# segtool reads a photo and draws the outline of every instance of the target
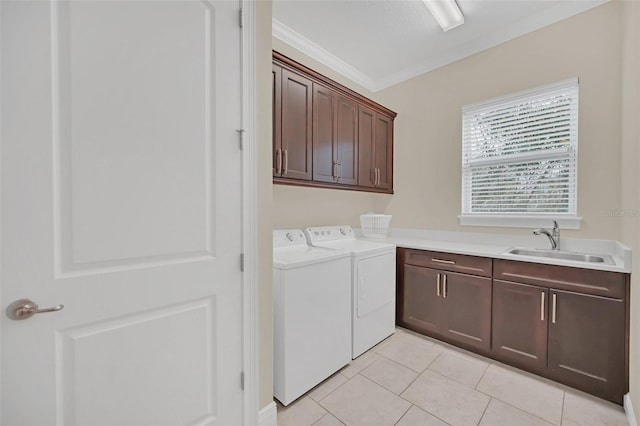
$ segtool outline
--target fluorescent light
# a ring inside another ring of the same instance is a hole
[[[464,23],[464,17],[455,0],[423,0],[430,12],[445,32],[458,26]]]

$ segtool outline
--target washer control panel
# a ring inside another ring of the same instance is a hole
[[[292,246],[303,245],[308,245],[304,234],[302,230],[298,229],[289,229],[285,230],[273,230],[273,247],[275,248]]]
[[[309,242],[314,243],[325,241],[339,240],[344,239],[355,239],[354,231],[351,227],[347,225],[341,226],[317,227],[309,227],[304,230],[309,240]]]

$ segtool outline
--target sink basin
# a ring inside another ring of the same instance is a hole
[[[615,265],[615,263],[610,255],[599,255],[580,253],[549,250],[530,249],[524,248],[513,248],[506,251],[505,253],[515,255],[557,259],[582,262],[591,263],[600,263],[610,265]]]

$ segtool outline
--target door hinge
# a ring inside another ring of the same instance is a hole
[[[239,129],[235,131],[238,132],[239,138],[239,147],[242,151],[243,147],[243,137],[245,130],[243,129]]]
[[[241,7],[239,10],[239,26],[242,30],[243,26],[243,10]]]
[[[241,253],[240,256],[240,268],[241,272],[244,272],[244,253]]]
[[[245,376],[244,371],[242,371],[240,377],[240,382],[241,390],[244,390],[245,388]]]

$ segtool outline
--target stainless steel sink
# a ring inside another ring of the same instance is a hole
[[[543,258],[548,258],[565,260],[592,263],[601,263],[609,265],[615,265],[615,263],[610,255],[600,255],[580,253],[549,250],[545,250],[521,248],[511,248],[504,253],[522,256],[529,256]]]

